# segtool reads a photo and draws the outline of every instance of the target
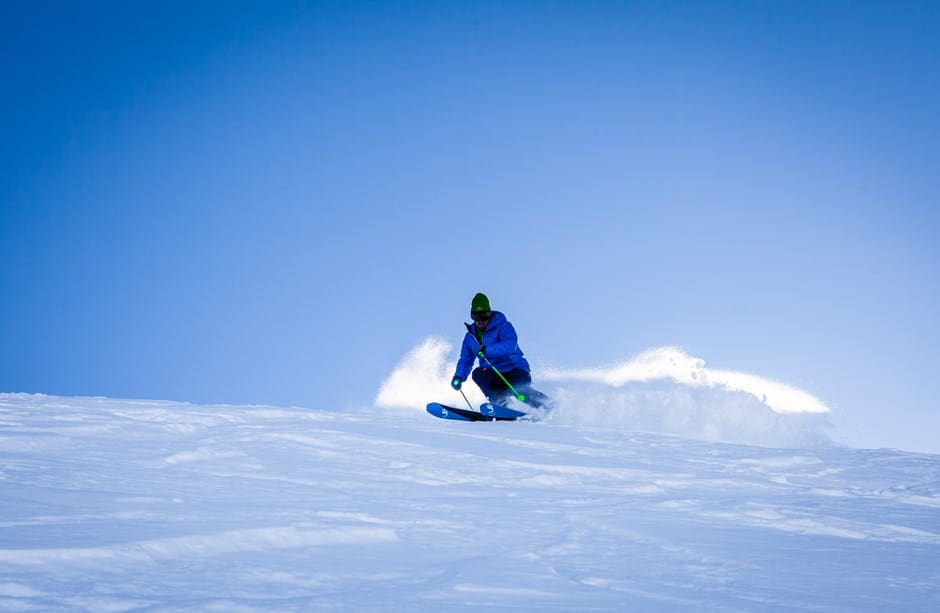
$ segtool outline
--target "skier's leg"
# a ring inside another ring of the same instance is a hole
[[[524,403],[534,408],[544,408],[550,410],[551,406],[551,399],[543,393],[529,386],[526,392],[524,392],[525,398]]]
[[[550,399],[543,393],[533,388],[531,384],[531,373],[522,369],[515,369],[506,374],[507,380],[526,398],[522,401],[529,406],[535,408],[541,408],[546,405],[550,404]]]
[[[498,404],[505,398],[508,393],[508,389],[503,381],[490,369],[477,367],[472,373],[472,378],[490,402]]]

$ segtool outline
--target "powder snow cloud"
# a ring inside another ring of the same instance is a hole
[[[825,403],[805,390],[751,373],[708,368],[704,359],[689,355],[677,347],[659,347],[644,351],[621,363],[606,367],[572,369],[555,367],[541,369],[534,373],[535,385],[554,398],[555,408],[546,421],[559,424],[593,426],[664,433],[707,440],[774,446],[803,446],[829,443],[822,431],[830,426],[825,418],[829,410]],[[381,385],[375,400],[376,407],[405,414],[420,414],[428,402],[435,401],[462,406],[465,401],[448,386],[456,358],[454,345],[438,337],[429,337],[408,352]],[[486,400],[475,386],[467,385],[463,389],[472,403],[478,404]]]

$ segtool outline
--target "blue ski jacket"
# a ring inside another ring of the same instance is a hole
[[[484,331],[482,344],[485,345],[485,355],[493,366],[501,372],[506,372],[516,369],[522,369],[529,373],[530,367],[519,345],[515,329],[502,312],[493,311],[490,321]],[[465,324],[467,331],[462,344],[461,355],[457,365],[455,376],[463,380],[467,380],[481,344],[477,339],[475,324]],[[481,367],[488,367],[487,362],[480,358],[479,363]]]

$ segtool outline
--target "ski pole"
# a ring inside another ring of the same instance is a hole
[[[495,368],[482,351],[477,353],[502,380],[508,387],[513,393],[520,402],[524,402],[525,396],[517,391],[496,367]]]
[[[475,410],[473,406],[468,399],[464,393],[461,389],[456,390],[459,391],[468,405],[471,411]]]

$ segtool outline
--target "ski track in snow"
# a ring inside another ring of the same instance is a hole
[[[938,610],[940,595],[940,456],[825,446],[779,448],[719,443],[567,421],[540,423],[461,423],[434,419],[417,406],[412,413],[369,410],[344,414],[302,409],[0,394],[0,610],[74,611],[267,610],[794,610],[839,611]]]

